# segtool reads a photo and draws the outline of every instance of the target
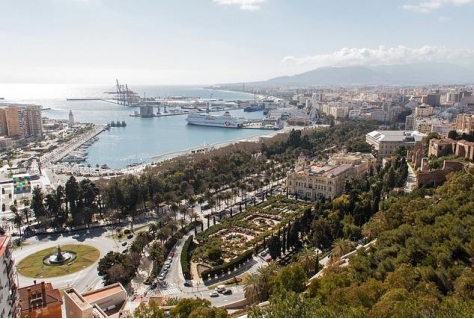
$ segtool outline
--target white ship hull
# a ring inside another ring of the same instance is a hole
[[[215,116],[207,114],[190,114],[187,119],[186,119],[189,125],[208,126],[214,127],[229,128],[242,128],[244,123],[245,119],[232,117],[227,111],[224,115],[219,116]]]

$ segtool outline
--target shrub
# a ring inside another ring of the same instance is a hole
[[[190,250],[194,237],[191,235],[186,241],[183,246],[183,248],[181,252],[181,258],[180,258],[183,274],[186,280],[187,279],[191,279],[190,266]]]
[[[229,270],[233,270],[235,266],[251,259],[253,254],[252,250],[248,250],[236,258],[227,263],[214,267],[214,268],[203,271],[201,275],[204,280],[207,280],[211,275],[211,277],[217,274],[220,275],[227,273]]]

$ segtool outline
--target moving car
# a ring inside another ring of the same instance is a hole
[[[220,294],[216,291],[214,291],[210,293],[210,297],[218,297],[219,295]]]
[[[186,281],[185,283],[184,281],[184,286],[187,287],[192,287],[192,282],[188,281]]]

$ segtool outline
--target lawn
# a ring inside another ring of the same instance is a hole
[[[35,278],[41,278],[56,277],[66,275],[79,271],[91,265],[98,260],[100,253],[96,248],[86,245],[65,245],[60,247],[62,251],[72,251],[76,253],[77,257],[73,262],[69,264],[50,266],[43,264],[43,258],[50,254],[57,252],[57,247],[53,247],[36,252],[23,259],[17,266],[17,272],[24,276]]]

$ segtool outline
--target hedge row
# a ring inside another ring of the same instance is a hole
[[[182,268],[183,276],[187,279],[191,279],[190,266],[190,253],[189,249],[194,237],[192,234],[186,241],[183,246],[181,253],[180,260]]]
[[[203,280],[207,280],[210,276],[212,278],[213,276],[218,275],[222,275],[226,274],[229,270],[233,270],[235,266],[248,261],[252,258],[253,250],[251,249],[245,252],[236,258],[227,263],[223,264],[207,270],[203,271],[201,275],[203,279]]]

